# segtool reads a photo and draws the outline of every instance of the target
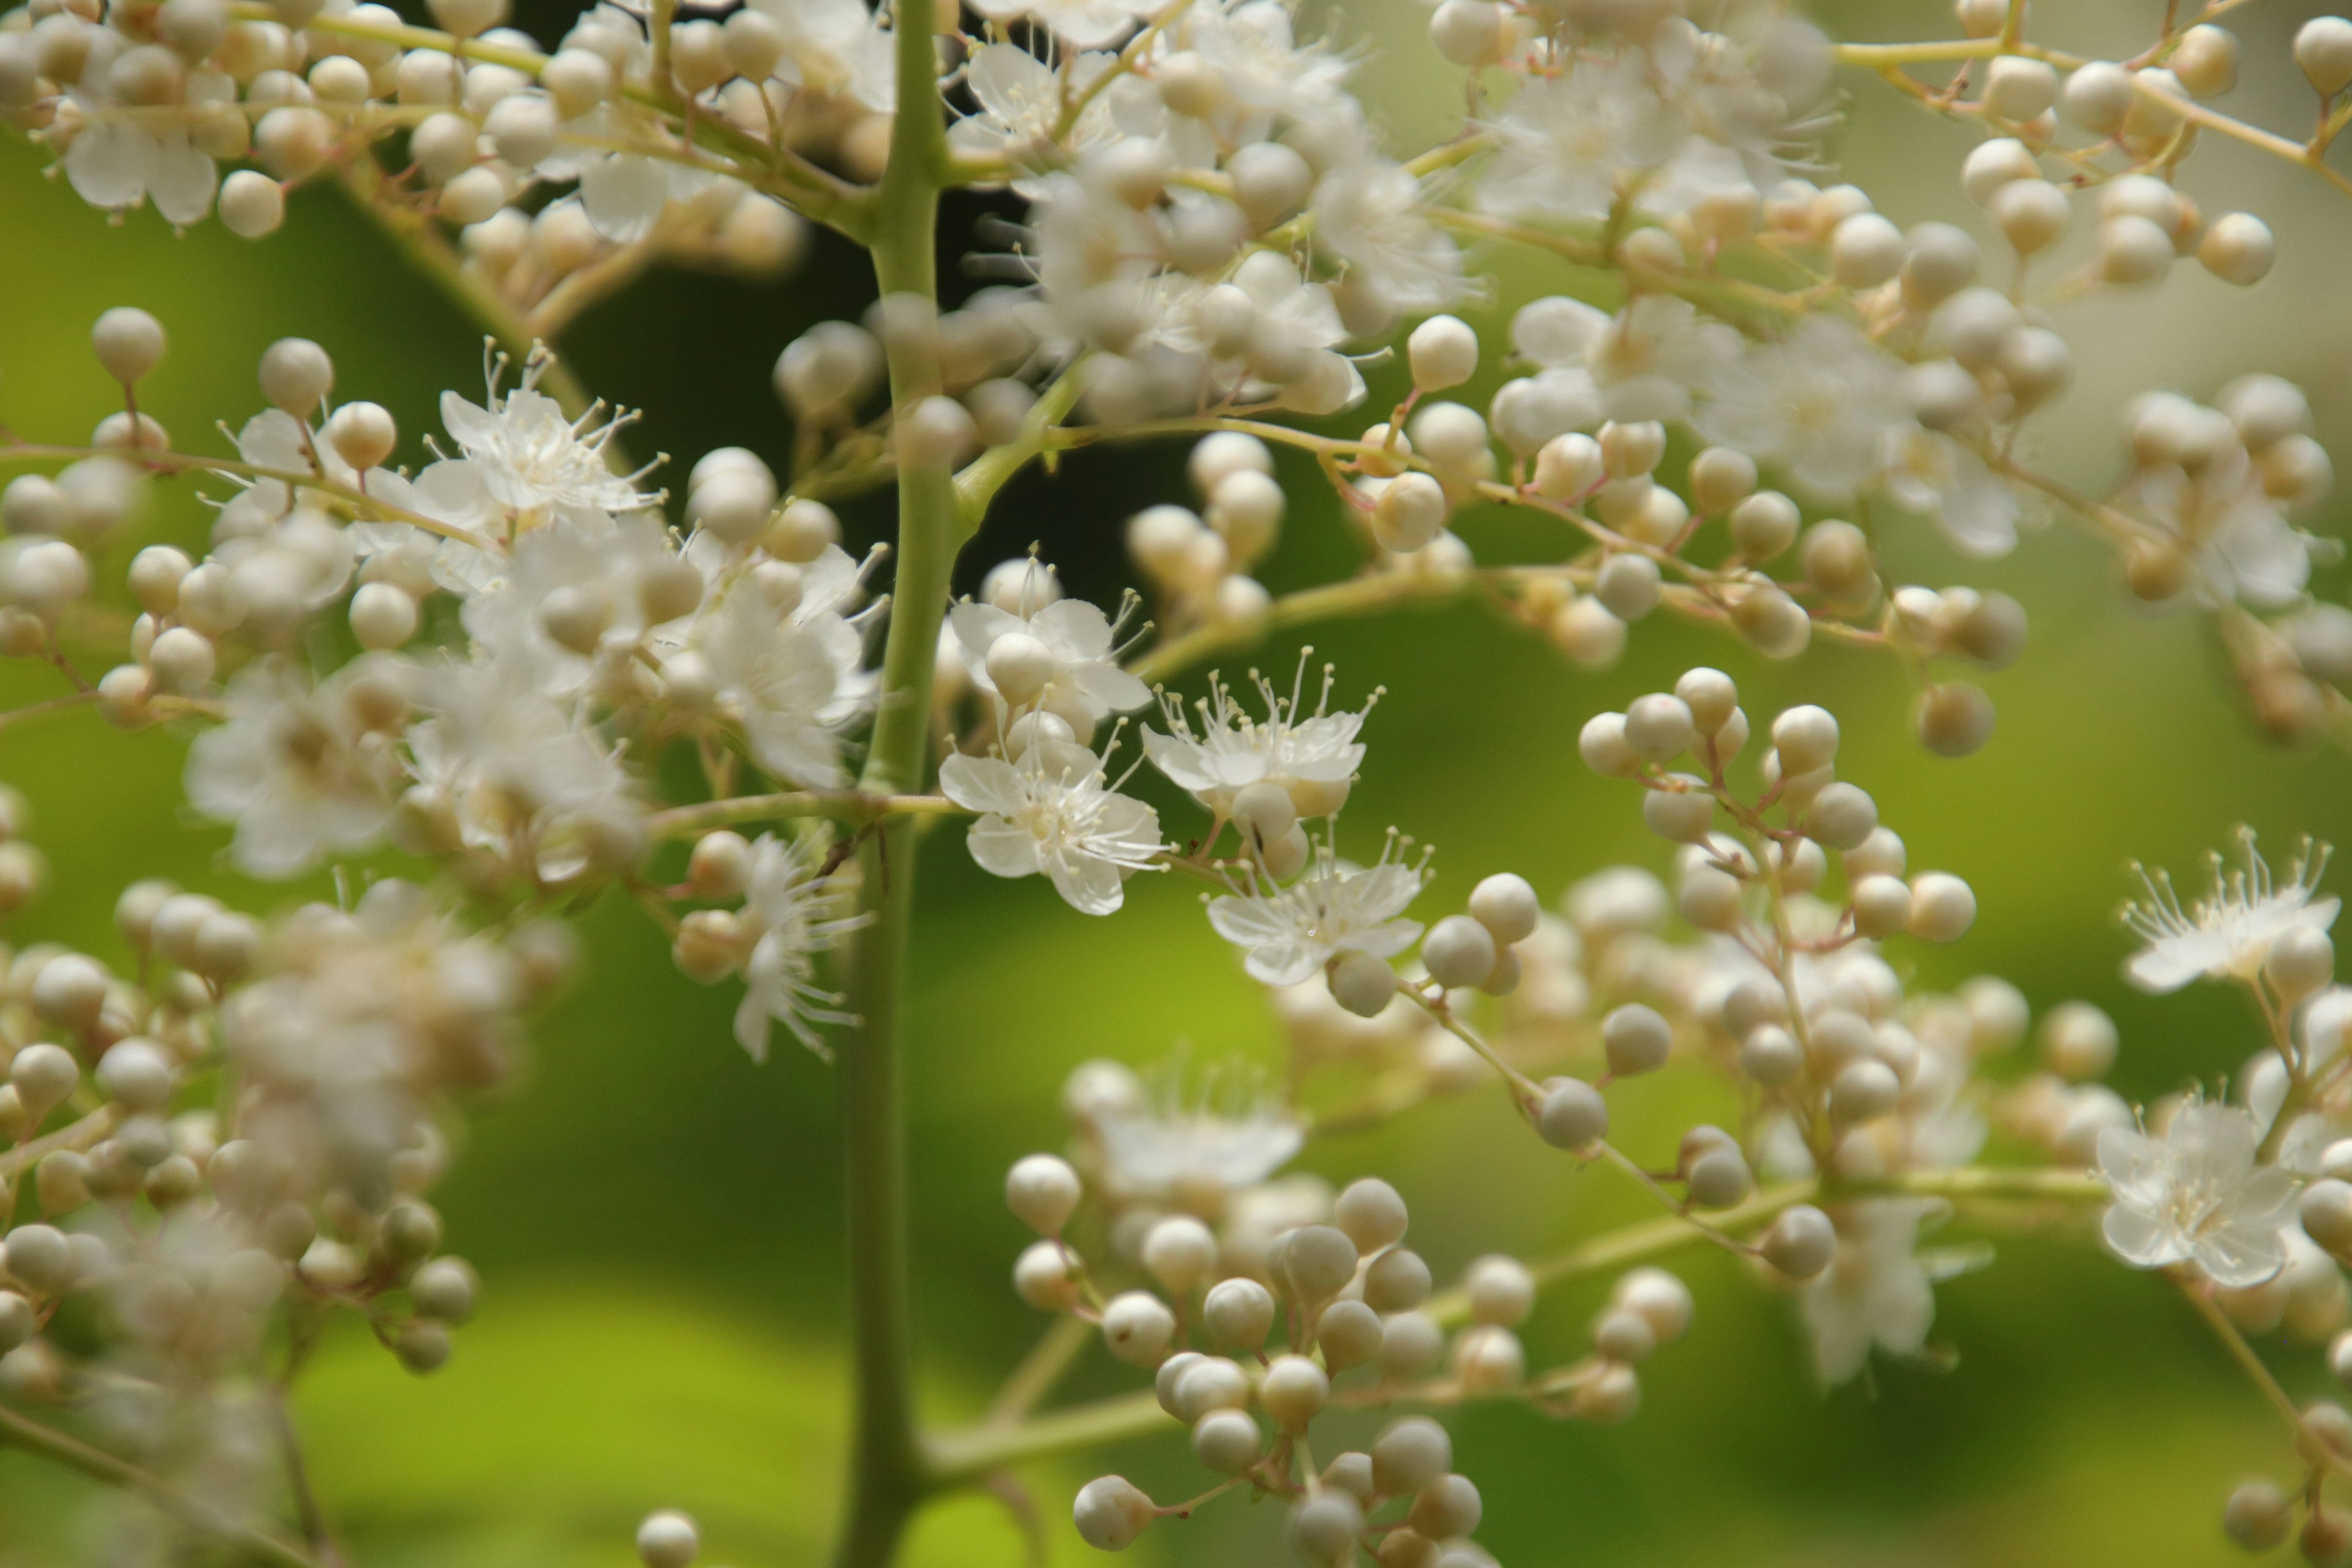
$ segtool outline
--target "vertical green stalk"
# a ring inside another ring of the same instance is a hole
[[[907,1229],[901,1006],[908,964],[915,864],[911,818],[896,817],[872,829],[860,847],[861,906],[870,918],[849,953],[849,1005],[863,1022],[845,1040],[840,1067],[854,1366],[854,1430],[842,1525],[834,1553],[837,1568],[878,1568],[888,1562],[926,1484],[913,1392]],[[894,600],[884,658],[879,705],[861,785],[877,794],[918,791],[925,781],[931,677],[953,555],[954,491],[950,471],[900,465]],[[932,0],[898,0],[895,9],[898,109],[887,170],[872,197],[870,244],[879,291],[936,302],[937,195],[946,163],[944,127],[936,85]],[[919,329],[886,334],[892,405],[902,414],[940,384],[936,341]]]

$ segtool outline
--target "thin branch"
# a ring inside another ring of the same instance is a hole
[[[5,1407],[0,1407],[0,1446],[15,1447],[135,1495],[163,1512],[254,1562],[276,1568],[330,1568],[301,1549],[96,1447]]]

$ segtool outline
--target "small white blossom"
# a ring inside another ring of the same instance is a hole
[[[307,869],[327,853],[366,848],[379,838],[389,822],[399,769],[389,735],[369,728],[361,706],[348,700],[353,681],[373,666],[353,665],[314,689],[286,664],[271,658],[251,665],[228,684],[226,722],[197,736],[190,750],[185,784],[191,805],[208,816],[236,824],[232,853],[240,868],[256,876],[279,879]]]
[[[1800,1300],[1801,1312],[1811,1335],[1817,1373],[1825,1385],[1847,1382],[1865,1369],[1873,1348],[1903,1358],[1921,1353],[1934,1320],[1933,1276],[1916,1248],[1921,1222],[1940,1206],[1929,1200],[1883,1197],[1843,1205],[1833,1214],[1839,1240],[1830,1267],[1805,1287]]]
[[[1123,904],[1123,881],[1136,870],[1150,868],[1164,847],[1155,810],[1119,793],[1107,780],[1101,757],[1069,742],[1042,742],[1031,747],[1015,762],[958,753],[940,764],[940,787],[955,803],[981,815],[967,835],[971,853],[983,869],[1003,878],[1045,875],[1064,899],[1082,912],[1099,915],[1114,912]]]
[[[1212,898],[1206,910],[1216,933],[1247,951],[1244,968],[1256,980],[1276,986],[1304,982],[1342,952],[1357,951],[1385,959],[1406,951],[1422,933],[1421,923],[1401,917],[1425,881],[1426,857],[1412,865],[1402,860],[1402,840],[1392,834],[1380,861],[1371,868],[1353,868],[1337,861],[1328,842],[1318,845],[1312,869],[1286,888],[1251,882],[1252,890]]]
[[[2291,1170],[2255,1163],[2260,1132],[2253,1117],[2244,1110],[2192,1100],[2175,1113],[2161,1140],[2121,1127],[2101,1132],[2097,1147],[2101,1171],[2116,1194],[2101,1227],[2108,1247],[2126,1264],[2147,1269],[2191,1262],[2217,1285],[2233,1288],[2257,1284],[2273,1276],[2285,1262],[2281,1231],[2291,1220],[2297,1183]]]
[[[1213,1072],[1197,1090],[1188,1095],[1174,1077],[1161,1083],[1145,1104],[1108,1110],[1095,1121],[1112,1183],[1121,1194],[1187,1200],[1258,1186],[1297,1152],[1304,1141],[1303,1128],[1283,1105],[1237,1079],[1228,1087]]]
[[[606,446],[634,417],[626,413],[604,416],[601,404],[574,420],[566,416],[554,399],[536,390],[539,382],[554,361],[541,351],[528,359],[520,386],[503,395],[499,388],[506,363],[502,355],[489,368],[485,406],[445,390],[441,401],[442,421],[495,501],[519,514],[554,514],[577,522],[583,513],[602,515],[643,510],[659,504],[659,495],[637,490],[633,477],[615,474],[607,463]]]
[[[2134,866],[2147,896],[2124,907],[2122,921],[2147,943],[2126,965],[2126,976],[2141,990],[2155,994],[2173,992],[2201,977],[2250,979],[2258,973],[2273,938],[2294,926],[2306,926],[2324,932],[2332,926],[2341,905],[2337,897],[2315,898],[2329,850],[2307,840],[2281,884],[2258,851],[2252,830],[2241,830],[2245,867],[2230,870],[2217,852],[2210,856],[2212,890],[2188,909],[2183,909],[2168,873]]]
[[[1494,166],[1478,194],[1481,206],[1505,216],[1555,219],[1600,218],[1608,214],[1621,194],[1674,156],[1687,134],[1687,118],[1662,100],[1638,52],[1628,51],[1614,60],[1581,59],[1565,75],[1532,80],[1513,97],[1493,127],[1499,144]]]
[[[1676,420],[1687,416],[1694,391],[1712,387],[1738,359],[1741,341],[1737,331],[1721,322],[1703,320],[1688,301],[1665,294],[1642,294],[1613,316],[1567,297],[1542,298],[1521,309],[1511,324],[1512,342],[1522,355],[1549,369],[1585,369],[1601,394],[1608,416],[1619,420]]]
[[[1318,185],[1311,205],[1318,247],[1346,265],[1351,279],[1369,285],[1376,296],[1396,309],[1412,311],[1439,310],[1461,300],[1468,290],[1462,275],[1462,257],[1454,241],[1430,220],[1420,181],[1408,170],[1389,160],[1373,157],[1327,173]]]
[[[814,984],[814,958],[835,945],[841,936],[863,923],[865,917],[841,914],[841,899],[826,879],[818,878],[815,855],[796,842],[764,834],[752,846],[752,864],[740,917],[743,939],[751,944],[742,968],[748,989],[732,1024],[737,1040],[756,1061],[766,1060],[772,1024],[780,1022],[806,1047],[823,1053],[817,1026],[856,1021],[837,1008],[840,997]]]
[[[804,621],[779,613],[751,582],[739,583],[715,609],[706,611],[695,626],[692,641],[704,653],[718,681],[720,707],[740,725],[761,766],[778,777],[805,787],[834,788],[848,782],[841,758],[841,731],[867,710],[869,688],[861,672],[863,637],[856,626],[827,611]]]
[[[1147,756],[1160,771],[1213,813],[1228,814],[1235,793],[1251,784],[1267,781],[1311,795],[1339,794],[1360,769],[1367,748],[1356,738],[1379,695],[1377,690],[1360,711],[1327,712],[1332,680],[1332,668],[1327,667],[1318,709],[1305,714],[1297,684],[1288,699],[1281,698],[1265,679],[1252,674],[1267,711],[1264,721],[1252,718],[1234,700],[1232,689],[1213,673],[1210,697],[1195,704],[1201,726],[1196,731],[1181,699],[1163,693],[1160,703],[1171,733],[1163,735],[1146,726],[1141,741]],[[1301,816],[1322,815],[1301,806]],[[1302,654],[1299,675],[1303,680],[1306,654]]]
[[[1058,709],[1056,699],[1071,703],[1094,720],[1141,707],[1150,700],[1150,689],[1137,677],[1118,667],[1116,640],[1128,612],[1114,622],[1094,605],[1072,597],[1046,601],[1044,584],[1024,588],[1015,613],[987,603],[968,602],[954,606],[950,620],[965,651],[975,686],[993,695],[996,689],[984,667],[990,650],[1000,638],[1018,632],[1035,638],[1044,645],[1053,661],[1052,673],[1039,701]],[[1031,573],[1050,575],[1051,569],[1032,564]]]
[[[1697,415],[1697,426],[1711,441],[1785,464],[1801,487],[1824,496],[1848,496],[1872,480],[1894,458],[1898,441],[1915,428],[1899,365],[1849,321],[1813,315],[1801,321],[1781,341],[1753,349],[1722,378]]]

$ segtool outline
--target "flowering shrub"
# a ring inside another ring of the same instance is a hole
[[[1811,703],[1765,716],[1703,665],[1622,710],[1591,715],[1578,744],[1664,851],[1657,869],[1595,867],[1555,907],[1508,868],[1454,910],[1425,898],[1432,852],[1346,813],[1354,782],[1396,763],[1362,671],[1207,677],[1206,696],[1168,684],[1270,635],[1349,615],[1474,596],[1589,669],[1667,616],[1714,637],[1719,662],[1797,660],[1819,639],[1890,656],[1916,688],[1908,723],[1922,746],[1965,758],[1991,736],[1990,698],[1968,676],[2018,661],[2027,626],[2014,600],[1891,580],[1881,545],[1935,529],[1965,557],[2032,549],[2045,524],[2078,528],[2115,553],[2128,593],[2208,623],[2246,702],[2288,742],[2352,734],[2352,614],[2308,590],[2333,544],[2299,527],[2331,483],[2304,393],[2244,374],[2210,405],[2152,389],[2125,410],[2126,462],[2104,498],[2057,482],[2026,455],[2075,351],[2061,332],[2069,300],[2141,287],[2192,258],[2222,283],[2260,283],[2274,259],[2260,217],[2206,213],[2174,177],[2204,141],[2230,137],[2352,188],[2323,161],[2352,112],[2352,21],[2320,17],[2296,34],[2294,58],[2320,98],[2305,141],[2212,107],[2235,84],[2239,46],[2204,10],[2168,9],[2144,52],[2083,61],[2030,37],[2023,0],[1959,0],[1958,38],[1839,46],[1782,5],[1442,0],[1429,38],[1466,94],[1449,139],[1400,161],[1350,92],[1353,61],[1275,0],[756,0],[719,16],[600,3],[551,51],[504,25],[503,0],[432,0],[435,29],[349,0],[42,0],[0,16],[0,111],[60,164],[76,193],[257,238],[279,226],[288,185],[334,181],[477,313],[490,342],[481,400],[445,392],[445,447],[340,382],[318,343],[273,344],[228,442],[178,442],[138,402],[166,354],[165,326],[132,305],[96,322],[91,345],[125,405],[85,446],[0,436],[0,655],[54,667],[59,688],[0,727],[87,710],[121,728],[193,731],[188,805],[255,878],[404,868],[316,904],[259,918],[161,881],[124,889],[112,961],[35,942],[0,986],[0,1440],[113,1483],[172,1521],[158,1555],[212,1548],[299,1568],[341,1562],[282,1406],[286,1376],[256,1377],[265,1348],[294,1370],[338,1313],[420,1373],[439,1368],[479,1286],[429,1196],[468,1095],[509,1076],[530,1016],[572,965],[567,916],[616,889],[656,921],[695,980],[741,987],[734,1034],[765,1060],[779,1026],[841,1077],[857,1365],[851,1479],[837,1559],[889,1561],[912,1510],[1031,1459],[1181,1426],[1206,1476],[1200,1496],[1158,1500],[1116,1474],[1081,1490],[1073,1526],[1105,1551],[1232,1490],[1277,1498],[1307,1563],[1473,1568],[1486,1501],[1433,1415],[1475,1399],[1615,1423],[1641,1403],[1641,1365],[1686,1331],[1692,1298],[1655,1260],[1711,1245],[1791,1299],[1825,1384],[1924,1350],[1953,1259],[1921,1236],[1948,1211],[1995,1200],[2161,1276],[2226,1342],[2290,1423],[2297,1472],[2222,1510],[2228,1533],[2263,1550],[2296,1532],[2315,1563],[2352,1562],[2352,1418],[2339,1405],[2296,1407],[2242,1337],[2284,1326],[2352,1384],[2352,992],[2335,987],[2324,847],[2275,876],[2251,837],[2185,906],[2161,872],[2126,913],[2143,990],[2244,990],[2263,1032],[2230,1083],[2132,1106],[2101,1080],[2117,1031],[2071,1002],[2040,1025],[2040,1062],[2007,1057],[2034,1027],[2025,999],[1981,976],[1951,994],[1917,983],[1909,954],[1964,938],[1979,912],[1963,875],[1915,865],[1862,784],[1841,775],[1841,720]],[[911,1394],[899,1095],[916,847],[958,826],[985,872],[1045,879],[1076,916],[1116,917],[1140,874],[1198,884],[1204,919],[1282,1022],[1291,1063],[1280,1089],[1090,1062],[1070,1079],[1067,1152],[1012,1168],[1005,1197],[1034,1236],[1011,1268],[1022,1300],[1053,1317],[994,1420],[920,1427]],[[774,385],[790,412],[791,473],[736,447],[699,455],[681,485],[626,455],[634,418],[589,398],[547,346],[588,306],[660,261],[784,269],[824,225],[871,252],[878,297],[782,346]],[[1336,1191],[1285,1169],[1308,1138],[1497,1089],[1566,1168],[1623,1179],[1660,1215],[1550,1258],[1479,1259],[1443,1291],[1394,1185],[1374,1174]],[[1185,442],[1192,505],[1141,496],[1124,527],[1140,591],[1112,606],[1076,598],[1036,552],[996,565],[970,599],[949,578],[1004,485],[1031,464],[1108,442]],[[1842,67],[1983,132],[1958,171],[1980,231],[1924,222],[1907,232],[1853,184],[1829,184]],[[1612,1089],[1680,1058],[1727,1080],[1733,1122],[1638,1158],[1612,1136]],[[1273,449],[1298,450],[1338,500],[1356,568],[1278,597],[1254,576],[1297,495]],[[942,309],[936,235],[944,191],[999,190],[996,281]],[[150,542],[119,566],[156,486],[198,484],[217,505],[203,558]],[[1546,1287],[1613,1276],[1607,1304],[1565,1359],[1519,1337]],[[1498,342],[1463,321],[1507,247],[1528,254],[1556,291],[1517,309]],[[1154,1385],[1095,1405],[1034,1411],[1097,1340]],[[1528,513],[1553,543],[1533,560],[1486,563],[1453,524],[1478,508]],[[0,915],[40,890],[23,810],[0,795]],[[855,559],[831,500],[895,491],[891,544]],[[685,1568],[699,1548],[691,1521],[646,1519],[647,1568]],[[1411,390],[1358,414],[1365,365],[1401,353]],[[1171,823],[1129,784],[1147,767],[1191,802]],[[1377,1438],[1339,1450],[1318,1422],[1378,1412]],[[1505,368],[1483,410],[1444,395]]]

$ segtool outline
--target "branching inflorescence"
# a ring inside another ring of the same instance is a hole
[[[2103,496],[2033,467],[2034,417],[2067,389],[2067,302],[2151,286],[2189,257],[2225,284],[2271,270],[2271,231],[2252,214],[2207,215],[2177,176],[2216,135],[2349,189],[2329,144],[2352,115],[2352,21],[2322,17],[2295,37],[2316,128],[2299,141],[2216,109],[2236,80],[2236,40],[2202,11],[2123,61],[2082,61],[2033,42],[2022,0],[1960,0],[1959,38],[1837,46],[1783,5],[1705,0],[1443,0],[1430,19],[1437,53],[1466,74],[1452,140],[1402,161],[1281,0],[760,0],[681,20],[669,1],[587,10],[551,49],[504,25],[503,0],[431,0],[437,29],[349,0],[39,0],[0,16],[0,114],[46,149],[91,205],[258,237],[279,226],[288,187],[337,183],[490,340],[481,402],[446,393],[445,442],[404,443],[393,415],[343,393],[329,353],[299,338],[268,349],[221,444],[176,444],[138,397],[165,357],[163,325],[110,310],[92,344],[125,397],[82,446],[0,436],[0,655],[55,667],[53,694],[0,727],[90,709],[121,728],[192,731],[185,792],[265,879],[395,852],[414,864],[335,904],[260,919],[144,880],[122,895],[119,961],[34,943],[15,953],[0,994],[0,1435],[156,1505],[124,1528],[168,1555],[192,1535],[279,1564],[341,1562],[281,1402],[329,1318],[358,1313],[408,1367],[446,1358],[478,1288],[426,1195],[445,1163],[445,1118],[507,1072],[524,1020],[570,961],[562,914],[602,889],[635,899],[670,938],[678,965],[707,984],[740,980],[735,1036],[756,1058],[779,1026],[839,1062],[850,1203],[856,1418],[845,1564],[888,1559],[924,1497],[1026,1461],[1178,1423],[1215,1479],[1167,1503],[1115,1475],[1083,1489],[1075,1526],[1118,1550],[1154,1521],[1244,1488],[1283,1499],[1307,1561],[1475,1568],[1483,1500],[1429,1414],[1505,1399],[1574,1420],[1620,1421],[1691,1320],[1689,1293],[1655,1263],[1710,1243],[1749,1261],[1808,1329],[1821,1377],[1927,1349],[1936,1281],[1958,1261],[1920,1239],[1954,1210],[2024,1209],[2163,1273],[2293,1423],[2300,1484],[2252,1484],[2225,1510],[2241,1544],[2352,1554],[2352,1519],[2332,1489],[2352,1452],[2352,1415],[2296,1406],[2245,1344],[2283,1323],[2352,1383],[2352,994],[2333,987],[2336,907],[2308,853],[2276,880],[2248,839],[2243,868],[2185,908],[2160,875],[2128,915],[2149,990],[2208,978],[2244,987],[2268,1036],[2232,1097],[2132,1106],[2099,1083],[2117,1051],[2113,1024],[2071,1002],[2042,1021],[2040,1065],[2002,1061],[2031,1032],[2024,998],[2003,981],[1929,994],[1905,978],[1903,946],[1954,942],[1978,915],[1966,881],[1914,869],[1870,795],[1838,774],[1839,721],[1814,705],[1752,725],[1731,676],[1696,669],[1582,727],[1585,761],[1674,846],[1671,884],[1638,867],[1595,870],[1550,908],[1502,869],[1459,912],[1423,909],[1430,854],[1391,829],[1377,853],[1340,818],[1360,771],[1379,753],[1334,672],[1166,684],[1270,634],[1399,605],[1466,598],[1599,669],[1659,609],[1774,661],[1818,639],[1892,656],[1916,689],[1911,724],[1937,752],[1964,756],[1995,723],[1971,669],[2023,651],[2023,610],[1991,591],[1895,582],[1881,542],[1933,528],[1964,556],[2005,555],[2032,522],[2068,520],[2112,549],[2130,594],[2204,616],[2255,712],[2285,741],[2352,737],[2352,610],[2314,601],[2313,563],[2335,550],[2299,527],[2332,479],[2302,391],[2248,374],[2208,404],[2153,389],[2124,411],[2128,460]],[[1069,1152],[1013,1168],[1006,1195],[1034,1233],[1013,1280],[1059,1320],[983,1426],[928,1433],[911,1397],[898,1040],[917,828],[968,818],[971,855],[1002,877],[1042,876],[1078,911],[1109,915],[1139,872],[1198,883],[1212,927],[1280,1018],[1292,1057],[1279,1085],[1088,1064],[1071,1078]],[[631,416],[590,400],[548,342],[662,261],[773,275],[823,224],[871,250],[879,297],[862,322],[824,321],[783,348],[774,373],[791,418],[791,472],[738,447],[702,454],[681,502],[621,454]],[[1408,1247],[1403,1198],[1376,1176],[1334,1193],[1285,1173],[1308,1140],[1500,1084],[1533,1138],[1652,1195],[1654,1220],[1562,1253],[1473,1263],[1454,1289]],[[1106,441],[1190,441],[1191,505],[1143,505],[1125,526],[1144,594],[1109,611],[1073,596],[1034,555],[949,603],[950,570],[1003,486],[1057,454]],[[1958,172],[1982,232],[1926,222],[1907,232],[1853,184],[1825,184],[1841,65],[1982,132]],[[1737,1085],[1733,1125],[1690,1127],[1669,1151],[1612,1140],[1608,1089],[1685,1058]],[[1009,188],[1025,212],[974,269],[996,281],[940,309],[934,243],[940,193]],[[1360,566],[1279,595],[1254,576],[1302,498],[1327,494]],[[1491,247],[1530,252],[1558,291],[1522,304],[1489,344],[1453,310],[1490,294]],[[1616,1279],[1586,1342],[1566,1355],[1519,1332],[1545,1286]],[[148,542],[126,566],[152,490],[193,481],[218,509],[202,556]],[[1090,1338],[1156,1385],[1097,1405],[1034,1409]],[[852,558],[828,500],[895,487],[899,525],[889,551]],[[0,796],[0,914],[37,890],[44,865]],[[1411,380],[1360,434],[1327,434],[1396,342]],[[1534,513],[1556,543],[1528,561],[1488,560],[1479,540],[1497,509]],[[1366,1452],[1318,1447],[1326,1411],[1398,1410]],[[1171,840],[1127,784],[1150,767],[1199,811]],[[685,1568],[695,1527],[674,1511],[647,1520],[650,1568]],[[2039,1163],[1979,1163],[1990,1131]]]

